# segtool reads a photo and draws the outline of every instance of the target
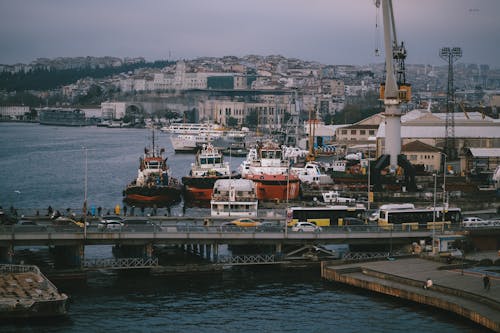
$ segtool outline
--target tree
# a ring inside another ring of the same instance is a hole
[[[238,125],[238,121],[237,119],[233,117],[229,117],[228,119],[227,117],[226,123],[228,127],[233,128],[237,127]]]
[[[258,115],[256,110],[251,110],[247,115],[245,118],[245,122],[248,127],[255,130],[258,125]]]

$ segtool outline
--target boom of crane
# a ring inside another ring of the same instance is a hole
[[[386,48],[386,81],[392,80],[388,76],[396,78],[397,89],[386,88],[386,82],[381,83],[380,88],[380,99],[384,100],[384,104],[399,104],[403,102],[409,102],[411,99],[411,84],[406,83],[405,61],[407,54],[404,42],[398,43],[396,34],[393,10],[392,4],[392,0],[376,0],[375,4],[379,9],[381,1],[385,1],[383,9],[384,13],[384,29],[386,29],[386,33],[384,35],[386,45],[390,43],[392,51],[392,59],[390,58],[391,54]],[[387,97],[390,101],[386,100],[386,90],[390,90]],[[396,95],[394,97],[392,89]]]

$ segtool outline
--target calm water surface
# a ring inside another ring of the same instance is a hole
[[[284,272],[267,268],[230,270],[219,275],[155,278],[144,276],[123,276],[106,273],[91,276],[86,287],[65,287],[72,300],[69,319],[47,322],[0,325],[0,332],[414,332],[482,332],[482,328],[453,315],[395,299],[322,281],[318,272],[306,273],[302,271]],[[45,210],[48,205],[60,209],[68,207],[80,209],[84,196],[85,160],[82,146],[87,147],[88,193],[89,207],[93,205],[111,208],[121,203],[123,188],[136,176],[139,156],[150,140],[151,132],[143,129],[112,129],[91,127],[77,128],[53,127],[34,124],[0,123],[0,203],[4,209],[13,205],[22,212],[35,209]],[[166,134],[159,133],[159,145],[166,147],[168,160],[174,175],[180,178],[187,173],[194,155],[175,155]],[[96,257],[109,257],[109,247],[94,247],[85,251]],[[242,158],[232,158],[233,169],[241,162]],[[206,212],[188,209],[188,214],[198,214]],[[180,215],[181,205],[171,211]]]

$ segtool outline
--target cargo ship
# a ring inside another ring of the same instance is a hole
[[[89,125],[84,112],[79,109],[44,109],[39,112],[39,123],[42,125],[72,126],[85,126]]]
[[[295,174],[290,173],[290,162],[283,158],[283,153],[279,145],[273,142],[268,142],[263,145],[259,145],[255,148],[250,149],[246,159],[240,167],[242,178],[248,179],[254,182],[256,189],[257,199],[265,201],[271,200],[278,201],[293,200],[299,196],[300,186],[300,178]]]
[[[140,160],[137,178],[123,191],[124,198],[124,202],[130,205],[153,207],[168,207],[181,201],[182,184],[175,178],[171,176],[171,171],[167,164],[167,159],[163,156],[165,152],[163,148],[159,149],[155,145],[154,131],[153,129],[152,140],[152,145],[151,149],[145,148],[143,157]]]
[[[214,185],[217,180],[220,179],[239,178],[239,174],[231,172],[229,163],[223,161],[223,154],[211,144],[209,143],[202,146],[202,150],[195,155],[195,162],[191,164],[191,169],[188,176],[182,177],[184,199],[188,202],[193,202],[204,201],[208,203],[211,199]]]

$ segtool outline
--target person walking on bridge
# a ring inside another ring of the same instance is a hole
[[[489,291],[490,289],[490,284],[491,284],[489,276],[487,274],[483,276],[483,284],[484,290]]]

